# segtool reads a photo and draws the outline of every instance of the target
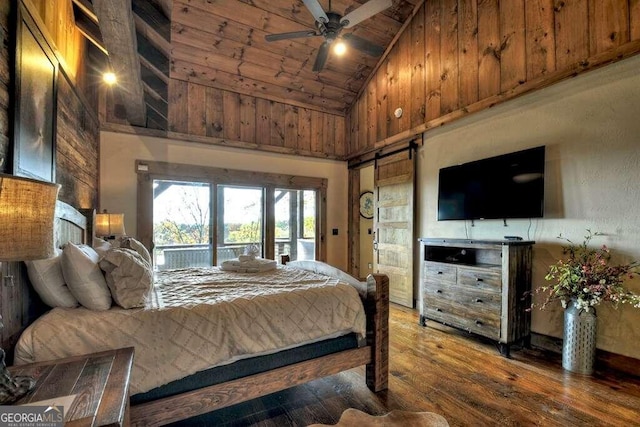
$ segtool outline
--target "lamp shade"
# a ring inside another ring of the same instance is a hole
[[[47,258],[54,255],[54,222],[56,201],[60,185],[11,175],[0,174],[0,261],[17,261]]]
[[[105,212],[96,215],[96,220],[95,235],[101,237],[108,237],[121,235],[125,235],[124,220],[124,214],[118,213],[109,213]]]

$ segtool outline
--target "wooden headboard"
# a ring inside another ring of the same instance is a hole
[[[7,361],[11,365],[13,357],[13,350],[20,335],[27,326],[49,309],[40,299],[29,282],[24,262],[4,262],[2,266],[2,282],[0,286],[0,312],[4,326],[0,331],[1,346],[7,354]],[[57,247],[62,247],[66,242],[83,243],[89,241],[87,236],[91,236],[87,229],[92,229],[92,220],[95,209],[83,209],[79,211],[64,202],[57,201],[55,219],[55,239]]]

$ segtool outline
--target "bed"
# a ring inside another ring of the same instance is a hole
[[[155,347],[147,341],[157,340],[168,327],[164,325],[155,332],[139,332],[134,342],[122,341],[121,337],[110,343],[85,340],[76,341],[68,339],[77,352],[104,350],[106,346],[121,347],[129,345],[136,347],[136,361],[158,357],[157,353],[152,354],[146,348],[162,348],[162,353],[177,351],[176,356],[188,353],[193,356],[173,357],[171,364],[184,365],[164,378],[157,372],[138,373],[137,383],[132,380],[131,425],[159,425],[186,419],[366,364],[366,384],[373,391],[386,390],[388,373],[388,278],[382,275],[372,275],[363,283],[351,280],[342,273],[326,265],[312,262],[293,262],[270,273],[245,275],[224,273],[214,269],[195,269],[166,273],[159,288],[178,289],[175,293],[154,292],[154,308],[163,307],[152,314],[143,311],[144,322],[138,318],[131,320],[136,329],[141,323],[158,324],[163,321],[155,316],[167,306],[183,304],[185,299],[175,297],[191,292],[176,281],[176,274],[183,281],[202,283],[198,278],[203,276],[221,278],[226,285],[238,279],[249,282],[243,287],[233,282],[232,288],[245,289],[251,297],[242,299],[242,315],[220,328],[219,308],[204,308],[197,304],[186,309],[178,306],[179,314],[170,322],[189,324],[184,318],[185,312],[193,312],[209,326],[193,326],[199,331],[216,326],[221,340],[237,325],[241,335],[246,334],[245,344],[256,347],[247,355],[222,360],[204,361],[195,356],[209,354],[209,345],[192,338],[170,340],[181,343],[182,348]],[[135,310],[113,308],[105,312],[78,309],[50,310],[25,331],[16,351],[16,359],[25,363],[35,359],[56,357],[61,349],[36,355],[34,331],[39,324],[47,323],[72,332],[73,337],[79,335],[82,328],[98,331],[101,323],[115,329],[126,323]],[[313,316],[307,314],[302,317],[315,320],[307,323],[336,324],[322,333],[310,333],[294,342],[290,341],[292,333],[273,333],[284,336],[279,344],[257,345],[269,329],[257,333],[248,325],[241,327],[235,323],[250,323],[245,313],[268,312],[266,320],[257,320],[261,326],[284,310],[280,304],[290,307],[300,307],[305,299],[316,303]],[[59,203],[60,216],[56,225],[60,246],[68,241],[80,243],[86,240],[84,229],[92,227],[93,211],[83,211],[83,222],[69,205]],[[263,284],[271,289],[274,283],[286,290],[285,302],[276,302],[270,291],[256,292]],[[195,293],[186,300],[194,301],[219,290],[199,284],[191,287]],[[324,293],[339,294],[336,304],[323,300]],[[217,296],[229,312],[237,312],[238,308],[228,308],[224,293]],[[348,318],[346,326],[333,318],[338,310],[343,313],[339,316]],[[63,311],[72,311],[71,321],[62,317]],[[238,338],[232,338],[234,348],[243,346]],[[350,300],[353,296],[363,311],[358,311]],[[297,278],[296,284],[288,281]]]

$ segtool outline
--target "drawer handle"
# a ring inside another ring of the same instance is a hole
[[[479,320],[476,320],[475,322],[476,326],[483,326],[483,322]]]
[[[437,292],[435,293],[441,294],[442,292],[443,291],[439,289],[435,291]]]
[[[442,275],[444,273],[442,271],[438,271],[437,273],[438,275]]]
[[[439,308],[434,309],[438,312],[442,312],[442,310],[443,309]]]
[[[479,298],[476,298],[474,301],[474,302],[479,303],[483,303],[483,300]]]
[[[476,276],[476,281],[478,282],[482,282],[484,281],[483,278],[477,277]]]

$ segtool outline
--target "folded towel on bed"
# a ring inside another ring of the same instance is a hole
[[[226,271],[231,271],[245,273],[254,273],[268,271],[275,269],[277,265],[276,261],[267,259],[259,258],[248,259],[243,257],[222,262],[220,269]]]

